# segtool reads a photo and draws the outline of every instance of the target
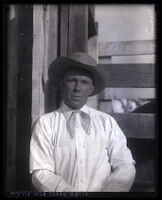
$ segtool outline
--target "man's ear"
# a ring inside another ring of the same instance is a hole
[[[93,84],[90,88],[89,96],[91,93],[92,95],[92,93],[94,89],[94,88]]]
[[[64,82],[65,81],[61,80],[59,86],[59,88],[62,92],[64,87]]]

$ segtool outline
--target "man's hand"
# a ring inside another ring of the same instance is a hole
[[[62,191],[65,192],[77,192],[77,190],[73,187],[69,185],[70,186],[68,186]]]
[[[103,186],[103,188],[102,192],[129,192],[130,189],[133,183],[135,178],[135,174],[136,174],[134,165],[130,164],[126,165],[122,165],[115,168],[105,182]]]

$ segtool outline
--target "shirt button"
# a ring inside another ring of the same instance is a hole
[[[81,178],[80,182],[82,183],[83,181]]]

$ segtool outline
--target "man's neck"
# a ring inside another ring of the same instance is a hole
[[[85,106],[87,104],[85,104],[80,107],[75,108],[70,106],[65,102],[63,100],[62,104],[63,106],[63,104],[67,107],[72,110],[79,110]]]

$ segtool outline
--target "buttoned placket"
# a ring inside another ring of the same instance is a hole
[[[78,169],[78,181],[79,191],[86,191],[86,165],[85,148],[85,142],[86,132],[85,134],[83,127],[82,129],[81,123],[79,117],[79,113],[77,113],[76,116],[76,134],[75,132],[76,140],[77,153]]]

